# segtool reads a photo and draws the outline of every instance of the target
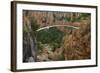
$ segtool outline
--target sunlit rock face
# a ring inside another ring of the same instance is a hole
[[[68,60],[77,60],[86,59],[90,59],[91,57],[91,37],[90,28],[90,24],[84,24],[82,23],[79,30],[74,30],[70,36],[68,37],[63,38],[65,39],[63,49],[64,47],[64,51],[65,59]]]

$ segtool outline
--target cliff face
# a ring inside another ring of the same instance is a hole
[[[64,40],[64,46],[63,44],[64,51],[64,55],[66,60],[75,60],[86,59],[90,59],[91,57],[91,46],[90,48],[91,44],[91,39],[90,26],[91,25],[82,23],[79,30],[74,30],[71,35],[68,36],[70,37],[65,37]]]
[[[28,10],[24,11],[24,15],[27,16],[32,19],[32,20],[36,20],[36,22],[41,26],[39,27],[50,25],[59,25],[57,24],[63,25],[63,24],[67,25],[68,24],[69,26],[69,22],[75,21],[73,20],[80,17],[79,16],[82,14],[78,13],[64,12],[56,12],[48,11],[50,12],[46,11],[45,12],[41,11],[26,11]],[[27,15],[26,14],[27,12]],[[77,21],[78,21],[78,20],[77,19]]]
[[[91,21],[91,15],[88,13],[81,13],[63,12],[58,12],[38,11],[24,10],[23,13],[23,47],[23,58],[25,61],[25,58],[31,60],[29,59],[36,61],[51,61],[68,60],[75,60],[86,59],[90,59],[91,57],[91,27],[90,29]],[[71,27],[53,27],[48,29],[44,29],[38,32],[36,30],[43,27],[49,26],[53,26],[54,25],[68,25],[72,26],[79,27],[79,29],[74,29]]]

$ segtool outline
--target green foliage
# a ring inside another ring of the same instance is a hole
[[[91,14],[89,13],[81,13],[80,16],[76,17],[76,16],[73,16],[73,18],[69,17],[65,17],[64,20],[67,22],[80,22],[81,19],[85,19],[89,17]],[[75,13],[73,14],[75,15]]]
[[[27,27],[24,26],[23,31],[24,33],[25,31],[25,33],[29,31],[27,28]]]
[[[88,13],[81,13],[80,18],[85,19],[87,18],[92,14]]]
[[[37,41],[42,43],[43,44],[48,44],[52,46],[54,48],[60,47],[60,44],[62,40],[63,35],[64,37],[64,32],[61,31],[55,27],[53,27],[51,28],[42,30],[38,32],[37,33]]]
[[[80,21],[80,17],[76,18],[73,18],[72,22],[79,22]]]
[[[39,25],[38,25],[36,20],[32,19],[31,22],[31,27],[33,31],[36,31],[39,27]]]
[[[81,17],[86,17],[90,16],[90,13],[81,13]]]
[[[71,18],[69,17],[67,17],[63,19],[67,22],[70,22],[71,20]]]
[[[37,33],[35,31],[40,27],[38,23],[37,25],[37,21],[33,19],[32,20],[31,18],[29,27],[27,26],[29,24],[25,24],[26,26],[23,27],[23,32],[29,32],[30,31],[29,28],[30,26],[32,31],[32,32]]]
[[[37,48],[39,49],[43,49],[44,47],[42,43],[41,42],[37,42],[37,46],[38,44]]]

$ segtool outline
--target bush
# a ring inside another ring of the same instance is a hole
[[[37,41],[42,43],[43,44],[51,44],[49,45],[53,46],[53,48],[61,47],[60,46],[60,44],[62,40],[63,35],[64,37],[64,32],[61,31],[55,27],[53,27],[51,28],[42,30],[38,32],[37,33]]]

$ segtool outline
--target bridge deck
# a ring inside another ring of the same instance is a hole
[[[46,26],[38,29],[35,31],[40,31],[46,29],[48,29],[52,27],[70,27],[75,29],[79,29],[79,27],[68,25],[53,25],[51,26]]]

